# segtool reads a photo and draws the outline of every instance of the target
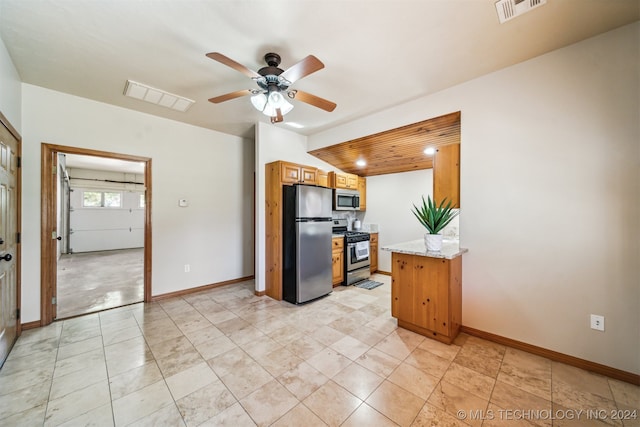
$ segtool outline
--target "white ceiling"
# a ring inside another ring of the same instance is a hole
[[[640,19],[640,0],[548,0],[547,4],[506,23],[499,24],[493,0],[170,0],[162,1],[75,0],[0,0],[0,34],[23,82],[240,136],[252,137],[255,121],[269,119],[252,108],[248,96],[216,105],[208,102],[207,98],[256,86],[248,77],[204,56],[209,52],[218,51],[255,71],[264,65],[262,56],[271,51],[281,54],[283,70],[312,53],[325,63],[325,68],[295,83],[293,87],[336,102],[338,106],[332,114],[294,100],[295,109],[284,118],[306,126],[302,129],[286,128],[308,135],[460,83]],[[197,101],[185,114],[122,96],[127,78]]]
[[[66,167],[70,168],[94,170],[117,172],[136,174],[140,175],[144,174],[145,167],[144,163],[128,161],[110,158],[85,155],[65,154],[65,161]]]

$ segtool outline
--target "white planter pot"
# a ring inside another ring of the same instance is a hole
[[[432,234],[426,233],[424,236],[425,244],[428,252],[439,252],[442,247],[442,242],[443,236],[440,234]]]

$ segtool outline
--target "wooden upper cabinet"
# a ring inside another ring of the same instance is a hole
[[[317,185],[325,187],[329,187],[329,185],[328,172],[318,169],[317,172]]]
[[[335,172],[331,171],[333,172],[329,172],[329,182],[332,188],[337,188],[358,190],[358,176],[353,174]]]
[[[357,187],[359,191],[360,195],[360,211],[365,211],[366,209],[366,178],[362,177],[358,177],[358,185]]]
[[[449,144],[437,148],[433,161],[433,199],[439,204],[445,197],[453,202],[453,207],[460,208],[460,144]]]
[[[317,184],[318,182],[318,170],[319,169],[310,167],[304,166],[300,166],[302,180],[301,181],[302,183],[311,184]]]
[[[294,183],[317,184],[317,176],[318,172],[317,168],[285,162],[280,162],[281,168],[281,183]]]

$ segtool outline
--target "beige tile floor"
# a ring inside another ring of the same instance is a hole
[[[623,425],[622,421],[612,419],[611,415],[625,415],[624,426],[640,426],[632,414],[640,412],[640,388],[632,385],[463,334],[450,347],[397,327],[390,315],[390,288],[388,276],[375,276],[386,284],[371,291],[353,287],[336,289],[332,295],[302,307],[253,295],[253,282],[237,284],[150,304],[138,304],[54,323],[47,327],[23,332],[0,373],[0,425],[135,426],[417,426],[589,426]]]

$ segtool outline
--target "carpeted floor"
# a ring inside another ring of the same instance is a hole
[[[57,285],[57,315],[58,319],[99,311],[142,301],[144,297],[143,276],[144,252],[143,248],[71,254],[62,255],[58,262]]]

